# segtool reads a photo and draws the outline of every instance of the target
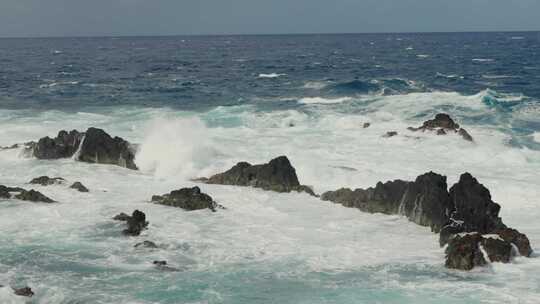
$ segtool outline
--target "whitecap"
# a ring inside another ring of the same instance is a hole
[[[286,76],[286,74],[280,73],[270,73],[268,74],[260,74],[259,73],[258,78],[277,78],[282,76]]]
[[[474,62],[493,62],[494,60],[495,59],[483,58],[475,58],[471,60]]]
[[[328,84],[329,83],[325,82],[309,81],[304,84],[303,88],[310,89],[314,89],[319,90],[324,88],[328,86]]]
[[[486,74],[482,75],[483,78],[490,79],[499,79],[510,78],[514,78],[517,76],[505,75],[487,75]]]
[[[419,58],[429,58],[430,56],[431,55],[423,54],[417,54],[419,55],[415,55]]]
[[[352,100],[352,98],[350,97],[331,98],[315,97],[304,97],[306,98],[301,98],[298,102],[302,104],[336,104],[346,102]]]

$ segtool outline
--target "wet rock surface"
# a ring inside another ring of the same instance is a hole
[[[33,179],[28,183],[32,184],[36,184],[44,186],[52,185],[57,184],[61,184],[66,181],[65,180],[65,179],[61,177],[56,177],[52,178],[47,176],[42,176]]]
[[[69,187],[72,189],[74,189],[80,192],[89,192],[89,189],[86,187],[80,182],[75,182]]]
[[[26,201],[35,202],[50,203],[54,203],[55,201],[39,192],[34,190],[27,190],[22,188],[16,187],[9,187],[0,185],[0,198],[9,199],[16,199]]]
[[[199,187],[194,187],[192,188],[184,188],[170,192],[171,193],[160,196],[158,195],[153,196],[151,200],[152,202],[157,204],[181,208],[185,210],[190,211],[205,209],[209,209],[216,212],[216,208],[221,207],[210,196],[202,192]]]
[[[143,230],[147,229],[149,223],[146,219],[146,215],[142,212],[136,209],[131,216],[125,215],[127,214],[122,213],[118,215],[113,218],[114,220],[125,221],[127,225],[127,229],[123,230],[123,234],[129,236],[139,236]]]
[[[435,131],[437,135],[446,135],[450,133],[456,133],[464,139],[468,141],[474,141],[471,135],[451,118],[448,114],[442,113],[438,113],[434,119],[425,121],[422,126],[418,127],[410,127],[407,129],[414,132],[419,131]]]
[[[241,162],[236,165],[224,173],[217,174],[209,178],[198,179],[196,180],[210,184],[245,186],[249,186],[259,188],[270,191],[281,192],[290,192],[292,191],[305,192],[312,195],[315,195],[311,188],[300,184],[297,177],[295,168],[291,164],[286,156],[281,156],[271,160],[268,164],[252,165],[246,162]]]
[[[509,263],[512,256],[512,245],[496,235],[483,235],[479,233],[467,233],[455,235],[451,238],[446,249],[446,257],[445,266],[451,269],[470,270],[478,266],[484,266],[489,263],[496,262]]]

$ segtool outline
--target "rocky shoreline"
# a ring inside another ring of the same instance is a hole
[[[322,201],[328,201],[365,212],[402,216],[421,226],[429,227],[433,233],[438,233],[440,246],[445,247],[446,259],[444,264],[448,269],[468,270],[495,262],[510,263],[515,256],[531,257],[533,251],[526,235],[505,225],[499,215],[501,206],[493,201],[489,190],[469,173],[463,173],[457,183],[448,188],[447,177],[433,172],[428,172],[417,177],[414,181],[396,180],[378,183],[373,187],[365,189],[354,189],[344,188],[323,193],[320,197]],[[89,128],[86,132],[62,131],[54,138],[45,137],[23,145],[12,145],[10,149],[23,147],[26,154],[41,159],[71,158],[84,162],[114,165],[136,170],[134,145],[118,137],[112,137],[101,129]],[[264,164],[253,165],[247,162],[239,162],[227,171],[193,181],[205,184],[250,187],[282,193],[297,192],[319,197],[311,187],[301,184],[293,166],[286,156],[280,156]],[[186,211],[227,209],[197,187],[176,189],[166,194],[152,196],[149,203],[182,209]],[[434,131],[438,136],[454,132],[468,141],[473,141],[472,136],[445,114],[438,114],[435,119],[427,121],[420,127],[408,129],[415,132]],[[126,223],[126,227],[122,232],[125,236],[136,237],[148,228],[149,223],[144,212],[136,209],[131,215],[120,213],[112,219]],[[57,202],[35,190],[0,185],[0,198],[45,203]],[[31,180],[29,185],[48,186],[63,185],[68,181],[61,177],[40,176]],[[168,266],[166,261],[154,261],[155,268],[166,271],[180,271],[176,268]],[[158,249],[158,245],[151,241],[146,240],[136,244],[134,248]],[[68,188],[83,192],[89,192],[88,188],[76,180]],[[16,291],[22,295],[32,297],[33,293],[30,288]],[[386,137],[395,136],[398,132],[389,132]]]

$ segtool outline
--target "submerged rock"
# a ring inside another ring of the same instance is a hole
[[[363,124],[363,128],[369,128],[371,125],[371,123],[367,122]]]
[[[398,135],[398,132],[394,131],[389,131],[382,136],[383,137],[388,138],[393,137]]]
[[[241,162],[236,165],[224,173],[217,174],[209,178],[197,180],[210,184],[232,185],[241,186],[249,186],[271,191],[282,192],[290,192],[292,191],[305,192],[312,195],[315,195],[312,189],[307,186],[301,185],[298,180],[295,169],[286,156],[281,156],[272,160],[266,164],[252,165],[246,162]]]
[[[109,164],[116,165],[136,170],[137,168],[134,162],[135,155],[134,149],[130,143],[119,137],[112,137],[103,130],[96,128],[89,128],[85,133],[74,130],[68,132],[61,130],[56,138],[44,137],[37,142],[33,142],[26,144],[26,149],[28,153],[39,159],[55,159],[75,157],[79,161],[92,163]]]
[[[146,241],[139,243],[133,246],[136,248],[150,248],[154,249],[159,247],[154,243],[154,242],[146,240]]]
[[[168,271],[175,272],[180,271],[179,269],[172,267],[168,266],[167,261],[153,261],[153,263],[159,270],[164,271]]]
[[[80,192],[89,192],[89,189],[85,187],[82,183],[78,182],[73,183],[70,187],[70,188],[78,190]]]
[[[120,221],[126,221],[130,218],[132,217],[127,214],[122,212],[122,213],[119,214],[113,217],[113,220]]]
[[[17,199],[25,201],[38,202],[50,203],[54,203],[55,201],[51,199],[39,192],[34,190],[26,190],[22,188],[16,187],[9,187],[0,185],[0,198],[9,199]]]
[[[216,212],[216,207],[220,206],[208,195],[201,192],[200,187],[194,187],[192,188],[184,188],[170,192],[171,193],[160,196],[156,195],[152,197],[151,201],[154,203],[164,205],[181,208],[189,211],[205,209],[209,209]]]
[[[479,233],[466,233],[453,236],[449,241],[446,251],[446,260],[445,265],[447,268],[463,270],[470,270],[477,266],[483,266],[492,262],[496,262],[509,263],[512,255],[512,247],[510,243],[505,241],[497,235],[483,235]]]
[[[35,294],[34,293],[30,287],[26,287],[22,288],[13,288],[15,295],[27,297],[31,297]]]
[[[125,220],[127,223],[128,228],[123,231],[123,234],[131,236],[136,236],[140,235],[141,232],[146,229],[149,223],[146,220],[146,215],[142,212],[138,210],[135,210],[132,215]]]
[[[47,176],[46,176],[42,176],[37,178],[32,179],[29,183],[32,184],[38,184],[44,186],[52,185],[56,184],[60,184],[66,181],[64,180],[66,179],[59,177],[52,178]]]
[[[447,190],[446,177],[437,174],[430,172],[420,176],[413,182],[408,182],[400,180],[391,181],[384,183],[379,182],[374,188],[350,190],[352,189],[343,189],[327,192],[322,195],[322,199],[326,201],[330,201],[341,204],[347,207],[357,208],[363,211],[372,213],[399,214],[406,216],[410,220],[420,225],[430,227],[434,232],[438,232],[448,221],[449,212],[452,207]]]
[[[468,141],[474,141],[471,135],[464,129],[458,124],[447,114],[443,113],[439,113],[431,120],[425,121],[422,126],[416,128],[412,127],[409,127],[408,130],[413,131],[436,131],[438,135],[445,135],[451,132],[458,133],[464,139]]]

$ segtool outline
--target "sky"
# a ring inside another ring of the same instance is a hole
[[[502,31],[540,30],[540,0],[0,0],[0,37],[100,36],[224,34],[261,34],[407,32]]]

